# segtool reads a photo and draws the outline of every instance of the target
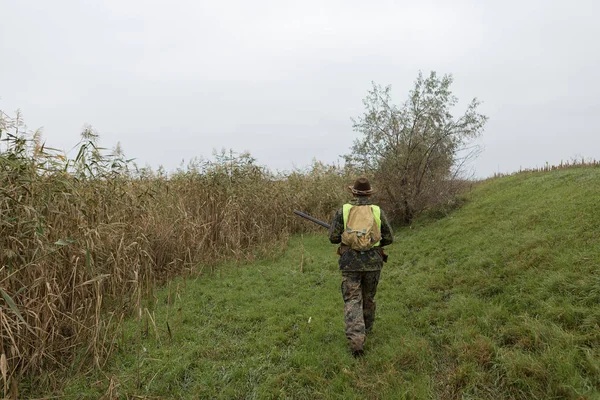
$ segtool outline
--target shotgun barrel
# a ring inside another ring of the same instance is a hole
[[[300,211],[294,210],[293,212],[297,215],[298,215],[313,222],[322,226],[328,229],[330,228],[330,224],[328,224],[307,214]]]

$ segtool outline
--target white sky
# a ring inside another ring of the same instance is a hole
[[[262,164],[279,171],[309,165],[313,159],[332,163],[348,151],[356,134],[349,119],[363,113],[362,101],[373,81],[382,85],[392,84],[394,102],[404,102],[419,70],[454,74],[453,90],[463,105],[476,96],[484,102],[481,111],[491,117],[481,140],[486,149],[473,165],[478,177],[582,157],[600,159],[600,133],[596,120],[600,114],[600,2],[591,0],[551,1],[458,1],[363,1],[353,0],[254,1],[28,0],[0,0],[0,109],[10,113],[20,107],[30,128],[43,127],[48,146],[69,149],[78,142],[82,126],[88,122],[101,134],[101,144],[110,148],[120,141],[128,157],[134,157],[139,164],[172,169],[194,157],[210,157],[214,148],[249,152]]]

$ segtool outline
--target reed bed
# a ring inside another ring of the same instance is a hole
[[[25,378],[50,386],[61,373],[84,373],[92,369],[101,369],[119,342],[121,322],[131,312],[144,313],[144,299],[151,298],[155,286],[174,276],[210,274],[224,260],[251,261],[256,257],[275,256],[281,252],[291,234],[317,228],[293,215],[292,209],[301,209],[325,220],[348,197],[343,188],[352,178],[338,168],[317,163],[305,170],[276,175],[257,165],[249,154],[216,155],[214,160],[198,160],[170,175],[138,168],[117,149],[110,154],[98,146],[98,135],[90,128],[84,129],[76,157],[71,158],[42,144],[40,132],[28,132],[18,115],[12,118],[0,112],[0,364],[4,397],[17,397],[19,381]]]

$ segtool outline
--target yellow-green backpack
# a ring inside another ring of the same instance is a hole
[[[359,205],[345,204],[343,207],[344,231],[342,234],[342,243],[357,251],[365,251],[369,250],[373,247],[378,245],[381,238],[381,211],[379,207],[375,205]]]

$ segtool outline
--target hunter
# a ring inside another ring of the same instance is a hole
[[[393,243],[393,231],[382,209],[371,202],[371,196],[373,192],[368,178],[360,177],[348,189],[353,195],[353,200],[336,212],[329,233],[329,239],[332,244],[340,244],[338,251],[339,257],[339,267],[342,273],[342,282],[341,287],[344,303],[344,310],[345,332],[351,352],[356,358],[364,355],[364,345],[367,335],[371,333],[375,317],[376,304],[374,299],[384,261],[387,257],[383,251],[383,246]]]

